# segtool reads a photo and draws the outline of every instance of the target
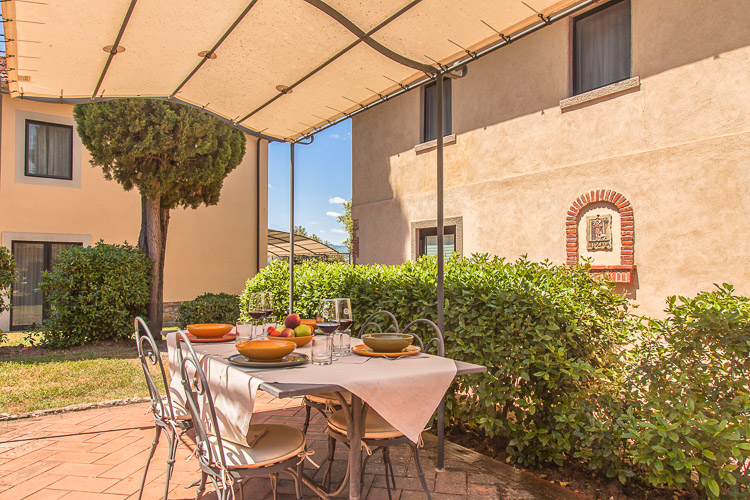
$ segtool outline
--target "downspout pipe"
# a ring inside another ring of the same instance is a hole
[[[443,121],[444,117],[443,102],[444,87],[443,74],[438,74],[436,78],[436,93],[437,163],[436,167],[437,191],[437,241],[438,245],[437,256],[437,324],[445,341],[444,316],[444,189],[443,176],[444,142]],[[438,408],[437,428],[438,436],[437,470],[444,470],[444,397]]]
[[[294,310],[294,235],[294,198],[295,188],[294,184],[295,162],[295,143],[291,141],[290,146],[290,227],[289,232],[290,236],[289,265],[289,297],[288,314],[292,314]]]

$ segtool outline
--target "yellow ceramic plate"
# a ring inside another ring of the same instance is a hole
[[[312,339],[314,335],[307,335],[309,336],[297,337],[283,337],[285,338],[277,337],[272,338],[277,339],[294,342],[298,346],[296,347],[301,347],[308,344]]]
[[[241,342],[236,345],[236,349],[244,356],[252,360],[262,360],[266,361],[275,360],[279,360],[293,351],[298,346],[293,342],[284,339],[280,340],[253,340]]]
[[[352,352],[359,355],[374,357],[385,357],[394,358],[418,354],[421,350],[419,346],[410,346],[400,352],[389,353],[381,352],[375,352],[370,348],[363,344],[352,347]]]

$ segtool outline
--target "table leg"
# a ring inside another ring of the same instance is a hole
[[[349,468],[350,472],[349,485],[349,496],[350,500],[359,500],[361,497],[361,472],[362,468],[361,457],[362,421],[362,402],[361,398],[352,393],[351,405],[352,425],[348,428],[349,433],[348,437],[350,445],[349,452]]]

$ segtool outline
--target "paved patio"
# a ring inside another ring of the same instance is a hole
[[[147,404],[117,406],[0,423],[0,499],[112,499],[136,498],[154,431],[152,416],[146,414]],[[435,472],[435,439],[425,433],[426,445],[421,454],[434,499],[582,499],[576,493],[451,443],[446,447],[446,471]],[[253,423],[272,422],[301,426],[304,419],[304,410],[299,399],[279,400],[260,392]],[[424,497],[408,447],[403,446],[392,449],[397,489],[393,494],[393,500],[405,500]],[[193,448],[180,445],[171,485],[169,499],[194,499],[195,489],[185,489],[184,485],[198,478],[197,460],[186,461]],[[152,462],[143,499],[158,499],[163,497],[165,474],[166,440],[162,439]],[[363,489],[368,499],[388,498],[385,486],[383,467],[378,454],[369,461]],[[315,461],[320,464],[326,455],[327,443],[322,417],[316,416],[308,434],[309,447],[316,451]],[[263,478],[255,478],[244,487],[246,498],[259,499],[271,498],[270,482]],[[280,480],[279,498],[294,498],[292,480]],[[346,465],[343,460],[336,460],[334,480],[340,478]],[[314,469],[306,463],[306,472],[313,475]],[[346,458],[340,447],[336,458]],[[214,493],[207,493],[204,498],[215,498]],[[305,498],[315,497],[306,489]],[[322,470],[314,474],[320,479]]]

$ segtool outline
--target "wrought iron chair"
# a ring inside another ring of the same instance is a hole
[[[135,336],[138,350],[138,354],[148,387],[152,412],[155,425],[155,433],[143,476],[139,495],[141,499],[150,463],[163,432],[166,437],[169,445],[165,491],[164,497],[166,500],[169,490],[169,484],[174,466],[177,447],[181,436],[192,427],[192,421],[190,415],[186,413],[181,414],[175,410],[169,390],[169,386],[159,350],[157,345],[146,323],[140,316],[134,319]],[[156,368],[165,389],[166,394],[162,396],[152,377],[150,368]]]
[[[380,449],[383,454],[386,484],[389,498],[391,498],[391,486],[396,487],[395,478],[388,448],[395,445],[406,444],[410,445],[413,451],[420,482],[429,500],[431,496],[419,456],[419,444],[412,442],[373,410],[366,406],[363,413],[364,426],[362,440],[369,450],[362,463],[362,478],[369,457]],[[329,453],[326,469],[323,480],[330,490],[331,473],[337,441],[343,441],[349,448],[350,444],[347,435],[347,428],[353,421],[348,409],[341,404],[341,409],[334,412],[327,418],[327,432],[329,436]],[[426,319],[417,319],[408,324],[400,333],[411,333],[419,344],[423,352],[434,346],[438,356],[444,356],[444,339],[441,331],[435,323]],[[434,331],[435,336],[426,342],[417,334],[409,331],[419,325],[425,325]],[[338,488],[339,492],[349,478],[347,473]]]
[[[222,439],[211,394],[203,368],[185,332],[179,332],[177,350],[183,387],[185,391],[187,405],[193,420],[196,442],[196,454],[200,465],[201,477],[195,499],[201,498],[208,478],[215,487],[219,500],[234,498],[234,484],[239,481],[241,498],[245,498],[243,480],[253,477],[270,476],[273,492],[273,498],[276,499],[278,477],[280,473],[288,474],[294,479],[297,498],[302,498],[302,477],[306,443],[305,436],[298,428],[279,424],[249,425],[245,443],[237,443]],[[185,357],[182,345],[188,353]]]
[[[339,401],[336,394],[332,392],[325,392],[318,394],[304,396],[303,401],[306,414],[303,426],[303,431],[306,435],[308,429],[311,416],[311,409],[315,409],[321,413],[325,419],[329,414],[341,408]],[[380,334],[384,331],[379,323],[375,321],[379,317],[383,317],[393,324],[387,327],[386,332],[392,331],[397,332],[399,327],[398,321],[393,314],[385,310],[381,310],[369,316],[360,329],[356,338],[359,337],[371,327],[375,327]],[[347,391],[341,391],[348,405],[351,401],[351,394]]]

